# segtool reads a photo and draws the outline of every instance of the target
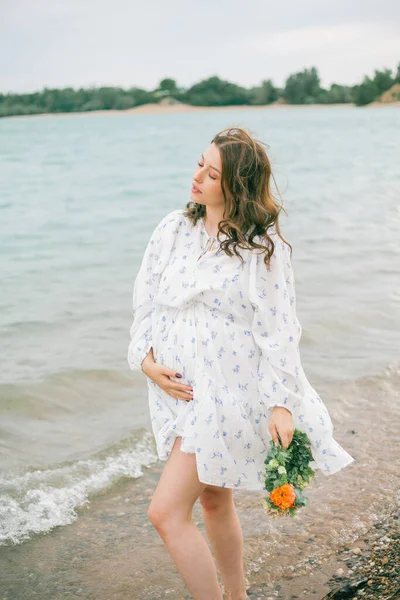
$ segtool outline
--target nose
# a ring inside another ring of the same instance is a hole
[[[198,166],[196,170],[195,171],[194,176],[194,180],[200,182],[202,181],[203,175],[203,167]]]

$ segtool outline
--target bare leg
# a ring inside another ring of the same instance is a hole
[[[240,523],[233,500],[232,489],[207,485],[206,489],[200,494],[200,499],[203,509],[203,517],[207,533],[224,583],[225,593],[224,597],[228,600],[243,600],[247,599],[243,566],[243,537]]]
[[[180,449],[181,437],[178,437],[161,476],[148,511],[148,517],[164,542],[179,572],[190,592],[195,600],[222,600],[222,594],[213,557],[205,539],[192,520],[192,512],[194,504],[206,485],[199,481],[196,466],[196,458],[194,454],[183,453]]]

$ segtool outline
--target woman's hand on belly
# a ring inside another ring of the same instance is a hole
[[[144,360],[142,364],[142,370],[146,376],[156,383],[163,391],[175,399],[182,400],[187,402],[193,399],[193,388],[192,386],[170,380],[170,377],[181,377],[175,370],[163,365],[155,362],[151,354],[149,353]]]

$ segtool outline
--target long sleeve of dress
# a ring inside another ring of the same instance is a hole
[[[292,413],[301,404],[304,393],[301,371],[299,347],[302,329],[296,315],[296,307],[294,277],[290,255],[290,248],[273,229],[269,234],[275,245],[269,268],[265,265],[264,254],[253,254],[251,258],[249,286],[249,297],[255,312],[252,324],[252,333],[261,353],[258,371],[258,385],[262,398],[269,409],[275,406],[283,406]]]
[[[131,370],[142,370],[141,366],[144,359],[152,347],[152,321],[151,316],[153,308],[153,300],[156,294],[160,278],[160,258],[166,235],[166,228],[170,215],[166,215],[159,223],[154,230],[146,247],[139,270],[135,279],[133,287],[133,320],[130,330],[130,340],[127,357],[128,363]]]

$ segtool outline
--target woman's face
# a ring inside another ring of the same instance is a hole
[[[200,157],[193,175],[193,183],[191,191],[191,199],[197,203],[217,207],[224,206],[225,202],[221,185],[221,179],[222,167],[220,153],[218,148],[215,144],[211,144],[203,153]]]

